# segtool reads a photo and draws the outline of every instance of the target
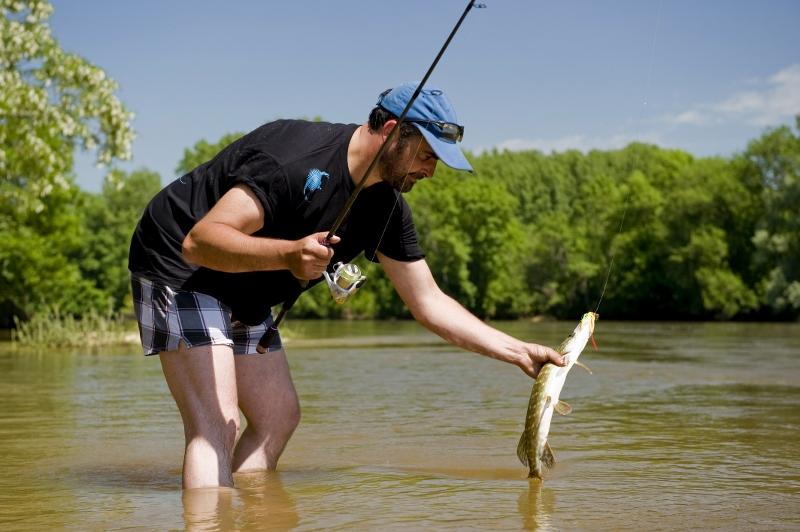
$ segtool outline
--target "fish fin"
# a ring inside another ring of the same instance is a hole
[[[587,366],[581,362],[576,360],[574,363],[576,365],[587,371],[588,373],[593,375],[593,371]]]
[[[525,437],[527,436],[526,431],[523,430],[523,432],[520,438],[517,449],[517,455],[519,459],[523,465],[528,466],[529,464],[528,455],[530,443],[529,442],[529,438]]]
[[[554,406],[555,411],[562,415],[566,415],[570,414],[573,410],[571,406],[567,403],[563,401],[558,401]]]
[[[549,469],[553,467],[556,461],[554,454],[551,447],[550,447],[548,442],[545,443],[541,458],[543,464]]]
[[[547,410],[552,402],[552,397],[550,396],[546,396],[544,408],[543,406],[542,411],[539,419],[536,426],[541,425],[541,422]]]

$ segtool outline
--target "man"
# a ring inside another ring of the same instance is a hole
[[[425,261],[408,206],[400,193],[409,191],[418,181],[433,176],[438,159],[458,170],[473,171],[458,145],[464,132],[442,90],[424,89],[411,109],[401,130],[372,172],[341,229],[328,247],[321,242],[415,91],[416,84],[406,84],[382,93],[366,124],[334,124],[284,120],[266,124],[229,145],[213,159],[165,187],[149,204],[133,235],[129,261],[135,305],[145,355],[159,354],[165,378],[183,419],[186,444],[183,468],[183,488],[233,486],[232,471],[272,470],[300,419],[299,403],[278,335],[264,355],[255,354],[257,342],[272,322],[270,308],[304,290],[298,280],[317,282],[333,261],[349,262],[363,251],[369,259],[380,263],[416,320],[457,346],[514,364],[533,377],[544,362],[564,364],[559,354],[549,348],[520,341],[484,324],[438,288]],[[237,442],[240,409],[248,423]]]

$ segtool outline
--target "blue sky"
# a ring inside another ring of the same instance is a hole
[[[428,83],[445,89],[466,128],[464,148],[477,152],[491,148],[557,150],[618,148],[636,139],[704,155],[731,155],[769,127],[792,122],[800,107],[800,1],[765,0],[760,2],[657,0],[576,1],[486,0],[487,8],[472,11]],[[215,1],[146,1],[56,0],[50,27],[62,46],[100,66],[120,84],[119,97],[135,113],[133,161],[118,165],[127,170],[143,167],[160,172],[164,185],[172,180],[183,150],[202,138],[213,142],[227,132],[248,131],[274,118],[320,116],[329,121],[362,123],[383,88],[421,78],[466,4],[464,0]],[[98,191],[106,170],[94,167],[91,155],[78,155],[75,171],[81,187]]]

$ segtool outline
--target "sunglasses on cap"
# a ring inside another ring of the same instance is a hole
[[[406,119],[405,122],[414,123],[425,124],[433,127],[425,127],[439,138],[454,142],[458,142],[462,141],[464,133],[464,126],[449,122],[430,120],[412,120]]]

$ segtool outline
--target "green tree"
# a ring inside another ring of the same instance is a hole
[[[69,188],[68,175],[72,168],[74,148],[96,149],[98,163],[107,164],[116,158],[129,158],[133,132],[128,124],[132,116],[114,94],[118,86],[102,70],[80,57],[62,50],[52,35],[48,23],[52,8],[49,2],[42,0],[0,0],[0,101],[0,197],[5,215],[13,215],[28,210],[41,212],[44,207],[43,198],[57,188]]]
[[[84,278],[78,263],[88,236],[84,222],[84,208],[86,204],[86,195],[68,181],[72,185],[67,188],[57,187],[41,200],[42,212],[24,211],[14,220],[0,217],[0,323],[7,327],[13,324],[13,315],[25,320],[37,312],[53,306],[59,308],[62,313],[80,315],[89,310],[106,311],[111,304],[110,298],[90,280]]]
[[[7,326],[12,315],[26,317],[48,305],[58,305],[63,312],[79,314],[92,308],[105,310],[110,298],[85,277],[75,261],[80,255],[86,233],[82,211],[87,199],[75,185],[71,175],[74,148],[96,150],[98,164],[129,157],[133,133],[129,124],[132,116],[115,96],[117,85],[102,70],[80,57],[62,50],[52,35],[48,23],[52,8],[49,2],[40,0],[0,0],[0,165],[0,322]]]
[[[727,319],[737,315],[745,315],[757,308],[757,296],[747,282],[750,277],[746,256],[751,255],[753,247],[746,235],[752,234],[755,213],[754,196],[743,186],[730,162],[720,158],[697,159],[676,174],[676,183],[664,192],[669,208],[665,213],[669,233],[665,244],[669,246],[666,274],[680,314],[687,314],[693,317],[709,317]]]
[[[409,198],[428,262],[440,282],[443,289],[481,317],[507,317],[524,313],[530,302],[525,286],[523,257],[528,253],[527,241],[523,225],[517,217],[518,201],[513,195],[486,177],[457,175],[449,170],[442,170],[435,179],[416,190]]]
[[[114,310],[131,307],[129,277],[127,263],[130,240],[136,225],[145,207],[150,200],[161,188],[161,179],[157,173],[142,169],[128,174],[119,170],[113,170],[106,175],[101,195],[87,195],[84,211],[86,232],[77,262],[84,278],[93,282],[95,286],[110,297]]]
[[[800,217],[798,207],[800,203],[800,115],[797,115],[794,131],[788,125],[769,130],[761,137],[751,142],[744,153],[741,168],[743,181],[760,189],[762,210],[752,241],[756,249],[752,259],[755,267],[759,273],[758,289],[763,301],[774,316],[797,317],[800,313]]]

